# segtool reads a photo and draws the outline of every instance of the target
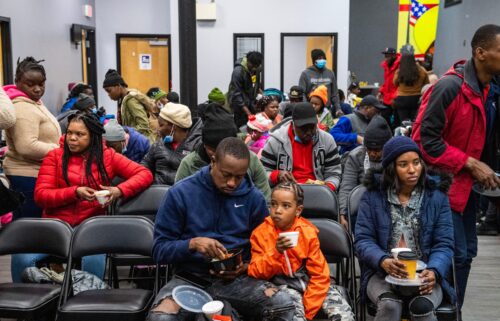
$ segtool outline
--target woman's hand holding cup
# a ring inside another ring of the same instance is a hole
[[[384,270],[385,271],[390,275],[397,278],[407,278],[409,277],[408,273],[405,268],[405,264],[393,258],[387,258],[382,261],[381,266]]]
[[[83,199],[89,201],[93,201],[95,198],[95,194],[93,194],[97,191],[89,187],[83,186],[81,186],[76,189],[76,193],[78,197],[78,198]]]
[[[101,189],[101,190],[105,190],[109,191],[109,195],[105,204],[103,204],[103,208],[107,206],[116,199],[120,198],[123,194],[119,188],[114,186],[107,186],[99,185]]]
[[[435,273],[434,271],[425,269],[419,276],[421,279],[423,285],[419,287],[420,293],[422,295],[431,294],[434,287],[436,283],[436,278]]]

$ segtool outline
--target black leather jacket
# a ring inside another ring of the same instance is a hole
[[[171,143],[166,144],[160,139],[155,142],[151,147],[149,151],[145,156],[141,163],[141,164],[149,169],[154,174],[154,180],[153,184],[173,185],[175,181],[175,176],[178,168],[183,158],[192,151],[196,149],[201,142],[201,133],[203,124],[200,118],[195,118],[186,138],[174,151]]]

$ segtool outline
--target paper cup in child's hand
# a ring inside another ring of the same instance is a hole
[[[279,236],[283,236],[289,239],[292,243],[292,247],[294,247],[297,245],[299,236],[299,232],[294,231],[292,232],[283,232],[279,234]]]
[[[95,195],[97,200],[100,203],[98,204],[104,205],[108,202],[110,195],[110,191],[108,190],[99,190],[101,191],[97,191],[93,194]]]
[[[203,305],[202,310],[206,317],[210,320],[212,320],[213,315],[218,315],[222,313],[224,306],[223,302],[221,301],[215,300],[217,301],[211,301]]]

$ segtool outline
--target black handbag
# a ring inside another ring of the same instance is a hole
[[[0,216],[13,211],[20,207],[24,203],[25,198],[23,194],[10,189],[5,186],[2,180],[0,180]]]

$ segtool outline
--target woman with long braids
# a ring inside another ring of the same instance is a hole
[[[35,201],[43,210],[43,218],[57,218],[67,222],[72,226],[76,226],[89,217],[105,214],[107,204],[121,197],[128,198],[140,193],[150,185],[153,179],[151,173],[145,168],[108,148],[103,143],[102,135],[104,130],[97,117],[92,114],[78,113],[70,117],[66,135],[61,138],[61,147],[49,152],[43,161],[35,188]],[[27,267],[32,266],[45,255],[38,254],[26,254],[17,256],[12,265],[13,282],[20,282],[22,271]],[[84,257],[81,268],[101,278],[104,276],[105,256],[101,255]],[[109,196],[105,205],[101,205],[97,200],[95,193],[100,190],[109,190]],[[125,180],[116,186],[110,186],[113,178],[117,176]]]
[[[42,211],[35,203],[33,199],[33,193],[38,172],[43,159],[49,151],[58,147],[58,143],[61,133],[59,123],[43,103],[41,99],[45,91],[46,72],[43,66],[34,57],[26,57],[23,61],[18,61],[15,78],[15,85],[4,86],[4,90],[13,103],[15,109],[16,119],[15,125],[6,130],[6,138],[8,150],[4,164],[4,170],[11,184],[11,188],[24,194],[25,198],[23,205],[14,212],[13,220],[25,217],[41,217]]]
[[[396,127],[400,125],[403,120],[415,120],[418,111],[421,94],[421,90],[423,86],[429,83],[429,79],[426,70],[417,63],[415,59],[413,46],[409,45],[404,45],[401,50],[400,68],[396,72],[393,81],[397,88],[397,96],[393,102],[393,108],[395,113],[396,123]]]

